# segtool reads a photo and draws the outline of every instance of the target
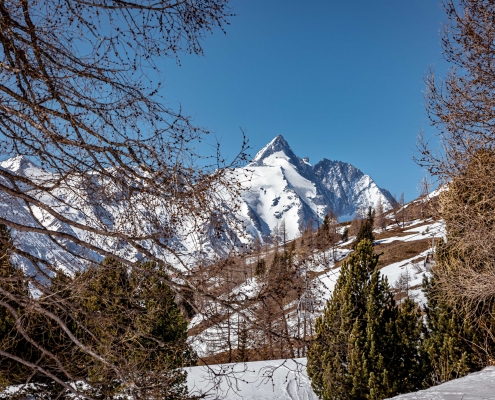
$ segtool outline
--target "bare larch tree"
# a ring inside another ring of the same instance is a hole
[[[432,125],[437,126],[441,151],[435,151],[424,136],[420,137],[418,163],[424,166],[448,188],[440,194],[440,212],[446,223],[447,231],[447,242],[440,250],[440,257],[435,268],[440,293],[458,307],[465,305],[472,316],[477,309],[486,309],[483,304],[493,311],[493,302],[495,298],[495,175],[493,171],[495,160],[495,2],[486,0],[461,0],[457,2],[448,0],[443,3],[448,19],[443,31],[442,40],[444,58],[453,66],[443,80],[439,80],[432,69],[426,79],[427,89],[425,93],[426,106]],[[494,340],[492,327],[487,325],[486,332]]]
[[[177,294],[201,292],[201,285],[192,284],[185,273],[189,267],[182,241],[191,237],[214,238],[225,234],[225,227],[235,225],[236,199],[240,187],[229,171],[245,158],[245,140],[238,156],[228,163],[215,153],[211,159],[202,158],[197,150],[207,131],[196,126],[182,111],[167,108],[159,95],[161,75],[156,64],[158,59],[169,58],[176,63],[181,53],[202,55],[201,42],[206,34],[216,29],[223,30],[231,13],[227,0],[158,0],[154,1],[88,0],[0,0],[0,151],[3,161],[0,170],[0,224],[11,228],[11,240],[3,239],[10,259],[25,271],[5,274],[0,277],[0,305],[10,310],[16,332],[41,353],[41,359],[32,362],[2,350],[1,357],[11,358],[36,374],[56,382],[68,393],[90,399],[84,389],[93,384],[88,375],[73,373],[67,364],[72,361],[51,351],[29,333],[35,319],[23,317],[18,310],[35,310],[39,327],[53,326],[66,341],[110,372],[109,385],[116,379],[135,398],[150,398],[162,383],[156,370],[152,377],[130,348],[114,348],[99,339],[95,330],[97,314],[91,314],[77,302],[63,296],[64,290],[83,296],[84,291],[78,291],[82,276],[79,271],[111,258],[108,267],[126,271],[129,276],[153,275],[153,269],[143,267],[153,261],[161,273],[156,276]],[[27,238],[43,242],[47,251],[41,254],[26,247]],[[13,290],[15,281],[28,290]],[[144,335],[140,330],[128,335]],[[108,377],[101,375],[99,385]],[[84,386],[73,385],[76,380]]]

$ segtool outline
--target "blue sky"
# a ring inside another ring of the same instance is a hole
[[[205,57],[182,56],[180,66],[170,59],[158,62],[165,85],[161,93],[172,108],[182,105],[184,112],[194,117],[196,123],[212,130],[221,141],[225,155],[233,156],[241,143],[240,127],[245,130],[250,141],[252,156],[278,134],[282,134],[299,157],[309,156],[312,164],[324,158],[349,162],[371,175],[379,185],[398,195],[404,190],[407,201],[416,198],[418,181],[426,174],[413,161],[418,131],[423,128],[431,134],[423,102],[424,74],[431,64],[443,76],[446,66],[442,60],[439,33],[445,16],[437,0],[392,0],[364,1],[309,0],[305,2],[290,0],[233,0],[231,4],[235,17],[231,17],[226,36],[218,30],[204,41]]]

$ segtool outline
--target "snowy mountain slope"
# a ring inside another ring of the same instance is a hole
[[[386,210],[391,208],[392,197],[388,191],[378,187],[371,177],[350,164],[339,161],[324,159],[312,167],[308,160],[297,157],[283,136],[279,135],[257,153],[249,165],[242,169],[243,173],[250,173],[251,179],[245,182],[242,197],[245,204],[244,217],[252,235],[263,237],[270,235],[284,221],[286,225],[286,234],[288,239],[292,239],[300,235],[309,223],[317,224],[329,210],[333,210],[342,220],[352,218],[357,211],[371,206],[375,207],[380,198]]]
[[[311,299],[314,307],[314,312],[307,316],[308,326],[314,326],[316,319],[322,312],[326,302],[331,296],[340,273],[340,267],[335,264],[351,253],[349,245],[354,240],[352,236],[348,242],[339,243],[334,250],[318,251],[312,253],[309,263],[303,263],[313,278],[309,281],[307,293]],[[229,348],[237,348],[237,337],[236,330],[231,328],[239,325],[239,321],[256,318],[256,303],[235,313],[230,310],[218,311],[220,316],[223,312],[225,318],[220,318],[218,323],[206,326],[201,330],[196,330],[189,338],[191,344],[195,349],[200,357],[211,357],[229,351]],[[392,287],[398,286],[398,282],[407,279],[409,296],[421,305],[425,305],[425,299],[421,284],[425,275],[430,276],[424,265],[424,259],[431,249],[420,248],[416,253],[405,252],[399,260],[384,265],[380,270]],[[386,238],[375,241],[375,244],[382,243],[390,243],[407,249],[411,243],[418,242],[431,241],[431,237],[439,238],[443,236],[445,227],[443,222],[429,219],[425,221],[419,220],[407,221],[405,229],[387,231]],[[247,279],[231,289],[226,298],[255,299],[263,289],[265,283],[259,276]],[[292,337],[300,337],[300,319],[297,313],[297,301],[285,305],[285,319],[288,324],[288,334]],[[190,330],[209,317],[202,314],[197,314],[189,324]],[[305,274],[306,269],[300,273]],[[226,340],[227,335],[231,340]]]
[[[314,312],[307,316],[308,326],[314,326],[316,319],[322,312],[326,302],[330,298],[341,271],[337,263],[347,257],[351,252],[348,245],[353,242],[354,236],[347,242],[339,243],[334,250],[317,251],[312,254],[308,263],[304,264],[312,277],[309,283],[307,292],[314,306]],[[229,347],[237,349],[237,337],[236,330],[231,327],[239,326],[239,321],[256,319],[256,304],[246,308],[239,312],[225,311],[228,316],[219,322],[200,331],[196,332],[188,338],[200,357],[211,357],[227,351]],[[423,263],[426,256],[432,249],[418,250],[414,253],[405,252],[403,257],[398,261],[386,264],[380,269],[381,274],[387,278],[390,286],[396,287],[399,281],[408,280],[408,295],[418,303],[424,305],[425,299],[421,286],[424,276],[430,276]],[[444,234],[444,222],[430,219],[408,221],[404,229],[395,230],[389,229],[386,233],[386,238],[375,241],[375,244],[393,243],[407,247],[412,243],[425,240],[430,243],[432,237],[441,238]],[[248,278],[230,291],[227,297],[234,298],[255,299],[263,289],[265,282],[258,278]],[[285,318],[288,324],[288,334],[292,337],[300,337],[300,319],[297,312],[297,299],[295,303],[290,303],[285,306]],[[191,321],[189,327],[193,328],[207,317],[199,313]],[[226,340],[227,335],[231,340]]]
[[[181,268],[179,259],[192,265],[196,261],[194,257],[198,254],[213,258],[221,252],[223,246],[228,247],[240,241],[234,234],[221,237],[214,234],[208,225],[208,214],[201,220],[202,215],[196,216],[183,215],[180,222],[174,226],[173,231],[168,227],[169,221],[166,199],[151,196],[133,198],[133,213],[131,222],[125,197],[112,192],[114,187],[106,184],[105,178],[95,173],[89,173],[79,176],[68,175],[49,192],[41,192],[25,184],[24,192],[63,216],[58,218],[37,205],[29,205],[5,192],[0,190],[0,217],[17,224],[69,235],[76,240],[23,231],[12,230],[13,241],[19,249],[67,271],[79,270],[86,267],[90,261],[100,262],[104,256],[75,243],[79,240],[94,245],[107,252],[132,261],[143,259],[144,255],[116,235],[112,236],[111,232],[134,232],[138,236],[152,233],[161,240],[166,241],[167,247],[160,247],[149,240],[139,241],[142,250],[148,250],[174,267]],[[25,157],[17,156],[0,163],[0,168],[42,183],[55,182],[58,176],[37,166]],[[14,260],[31,274],[35,273],[34,265],[25,258],[15,256]],[[95,230],[90,232],[75,225],[88,226]],[[2,177],[0,182],[8,187],[11,183]],[[196,221],[206,221],[205,224],[195,226]],[[149,207],[154,207],[154,214],[148,211]],[[101,187],[105,187],[104,196],[102,192]],[[94,231],[110,233],[100,234]]]
[[[316,176],[321,179],[322,183],[332,196],[333,204],[333,209],[341,216],[351,217],[360,209],[365,209],[369,206],[376,206],[379,197],[383,203],[386,210],[391,207],[392,195],[385,189],[379,188],[372,179],[357,168],[347,163],[339,161],[332,161],[325,159],[315,165],[314,170]]]

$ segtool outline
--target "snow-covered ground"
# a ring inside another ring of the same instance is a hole
[[[306,372],[306,357],[297,359],[277,360],[204,366],[188,368],[187,384],[191,395],[205,395],[204,399],[217,400],[318,400],[311,387],[311,383]],[[483,370],[449,382],[422,391],[400,395],[387,400],[495,400],[495,365]],[[13,395],[20,387],[14,386],[8,389],[8,394]]]
[[[495,399],[495,366],[490,366],[479,372],[470,374],[462,378],[456,379],[422,391],[397,396],[392,399],[397,400],[491,400]]]
[[[270,399],[317,400],[317,396],[313,393],[306,371],[306,358],[295,359],[264,361],[196,367],[189,368],[187,381],[190,394],[205,394],[207,399],[221,399],[266,400]]]
[[[188,386],[191,394],[205,394],[207,399],[240,399],[249,400],[253,399],[266,400],[272,399],[303,400],[316,400],[317,396],[313,392],[306,371],[306,358],[300,358],[292,360],[278,360],[216,365],[208,367],[193,367],[188,370]],[[429,389],[413,393],[396,396],[393,400],[495,400],[495,365],[483,370]]]

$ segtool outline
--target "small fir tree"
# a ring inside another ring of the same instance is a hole
[[[347,242],[349,239],[349,228],[347,227],[345,227],[342,233],[341,238],[342,242]]]
[[[248,329],[245,323],[240,323],[238,330],[238,342],[236,358],[236,362],[245,362],[249,361],[248,350]]]
[[[425,386],[425,380],[429,372],[429,365],[428,360],[422,349],[424,325],[423,322],[423,314],[420,308],[411,298],[407,297],[400,304],[395,325],[397,336],[397,341],[395,342],[398,346],[397,352],[400,356],[395,359],[394,380],[396,384],[394,389],[395,393],[407,393],[415,391]]]
[[[371,207],[369,207],[367,212],[366,219],[361,220],[358,232],[357,231],[356,239],[354,243],[354,249],[362,241],[366,239],[372,242],[374,241],[373,226],[374,228],[374,218],[375,214]]]

